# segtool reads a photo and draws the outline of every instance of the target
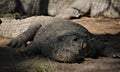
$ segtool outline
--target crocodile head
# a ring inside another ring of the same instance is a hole
[[[58,36],[56,41],[58,42],[54,43],[55,45],[55,47],[58,47],[54,49],[53,56],[55,56],[56,60],[60,60],[66,62],[75,62],[79,60],[84,60],[83,59],[87,54],[87,49],[86,51],[87,47],[86,49],[87,45],[87,38],[83,37],[79,37],[81,36],[78,34],[73,34],[75,33],[71,34],[66,34]],[[82,61],[78,61],[80,62]]]
[[[58,61],[63,62],[75,62],[79,60],[79,62],[85,58],[87,54],[87,50],[88,42],[87,44],[88,38],[88,36],[85,32],[83,36],[82,32],[74,31],[76,32],[71,31],[73,32],[69,31],[71,32],[59,33],[60,34],[56,36],[52,36],[48,37],[47,41],[45,40],[44,42],[42,39],[42,45],[41,52],[42,54],[51,58]]]

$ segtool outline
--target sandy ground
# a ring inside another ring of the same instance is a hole
[[[82,63],[70,63],[72,64],[66,63],[60,63],[50,59],[46,58],[43,57],[38,55],[39,56],[31,57],[24,56],[18,55],[16,53],[16,49],[7,48],[6,45],[9,41],[11,39],[8,39],[0,37],[0,72],[120,72],[120,58],[115,58],[101,57],[97,59],[86,58]],[[106,45],[119,49],[120,49],[120,19],[116,19],[98,18],[90,18],[84,17],[84,18],[72,20],[75,22],[79,23],[85,27],[93,34],[100,38],[101,38],[101,40],[105,42]]]

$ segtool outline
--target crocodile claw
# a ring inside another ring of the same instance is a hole
[[[11,42],[6,45],[13,48],[20,47],[22,44],[23,46],[23,44],[22,40],[18,39],[13,39],[10,41]]]
[[[120,49],[108,47],[104,49],[104,55],[110,57],[116,58],[120,58]]]

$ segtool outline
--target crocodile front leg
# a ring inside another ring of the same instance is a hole
[[[36,33],[42,25],[37,23],[35,24],[30,25],[30,26],[27,31],[26,31],[15,38],[12,39],[8,45],[9,46],[14,48],[15,47],[19,47],[24,44],[28,41],[32,40],[34,37]]]

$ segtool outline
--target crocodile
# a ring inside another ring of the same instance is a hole
[[[92,34],[85,28],[79,24],[72,22],[72,21],[61,18],[54,17],[39,16],[35,16],[24,19],[18,20],[15,21],[13,20],[13,23],[9,24],[8,25],[2,24],[6,26],[4,31],[1,29],[2,34],[4,35],[5,30],[7,35],[8,32],[8,36],[10,33],[20,32],[18,31],[20,30],[24,30],[23,32],[19,34],[11,40],[9,44],[7,45],[11,48],[19,48],[21,46],[20,51],[19,49],[18,53],[29,56],[34,55],[39,53],[44,56],[60,62],[73,62],[80,61],[87,57],[90,57],[95,58],[101,56],[115,57],[119,57],[120,55],[120,51],[117,50],[117,51],[110,47],[106,47],[103,42]],[[20,26],[17,26],[15,27],[18,27],[18,29],[16,28],[17,31],[14,30],[15,26],[13,26],[17,24],[19,25],[19,21],[20,23],[21,27],[22,26],[21,29],[19,29],[20,27]],[[27,46],[23,47],[21,47],[24,44],[25,44],[29,41],[31,41]],[[25,31],[24,27],[26,27]],[[21,24],[21,23],[25,23],[23,24]],[[31,23],[28,23],[29,22]],[[12,27],[9,27],[10,26]]]
[[[70,19],[72,18],[76,18],[80,17],[85,16],[95,17],[102,16],[110,18],[120,18],[120,0],[9,0],[10,2],[10,3],[6,4],[7,5],[11,5],[10,6],[10,9],[14,10],[15,12],[19,12],[21,15],[25,15],[27,14],[28,16],[39,15],[46,15],[58,17]],[[2,0],[1,4],[5,5],[4,2],[5,3],[9,1],[7,0],[3,0],[5,1]],[[6,8],[1,8],[0,12],[3,11],[8,11],[6,10],[8,9],[4,10]],[[9,4],[11,3],[11,2],[12,1],[12,5]],[[14,8],[14,9],[11,8],[11,6]],[[9,6],[7,7],[8,8]]]

